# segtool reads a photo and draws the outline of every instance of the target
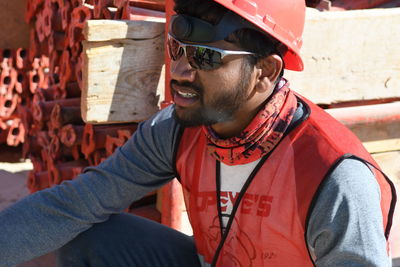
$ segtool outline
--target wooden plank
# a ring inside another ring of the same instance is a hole
[[[388,139],[373,141],[363,142],[363,144],[368,151],[368,152],[373,153],[378,153],[395,151],[399,151],[400,149],[400,138],[395,138],[393,139]]]
[[[85,24],[83,31],[84,36],[86,41],[92,42],[95,41],[106,41],[118,39],[150,39],[155,38],[163,34],[165,30],[165,20],[157,21],[139,21],[117,20],[88,20]]]
[[[163,32],[159,35],[139,33],[148,29],[140,24],[129,24],[128,32],[133,32],[136,27],[136,33],[127,35],[136,37],[139,39],[123,39],[98,42],[84,41],[83,64],[83,86],[81,103],[82,117],[85,122],[94,124],[107,123],[136,122],[145,120],[158,111],[158,103],[164,89],[164,75],[161,75],[164,62],[164,36]],[[104,39],[113,37],[107,33],[100,38]],[[143,40],[144,36],[151,37]],[[164,23],[161,30],[164,31]],[[114,21],[109,21],[114,25]]]
[[[285,76],[290,82],[292,88],[317,103],[322,104],[328,104],[347,101],[389,98],[400,97],[400,55],[398,45],[400,38],[400,8],[393,8],[389,9],[377,9],[336,12],[320,12],[314,9],[307,9],[306,21],[303,38],[304,44],[301,52],[306,69],[302,72],[285,71]]]

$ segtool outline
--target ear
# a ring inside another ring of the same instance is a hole
[[[263,92],[272,90],[278,77],[282,70],[283,66],[283,61],[281,57],[275,54],[272,54],[259,60],[255,67],[257,68],[257,81],[256,88],[259,92]]]

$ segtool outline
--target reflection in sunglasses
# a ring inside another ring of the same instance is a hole
[[[225,56],[232,55],[254,55],[254,53],[245,51],[240,51],[226,50],[218,48],[202,45],[190,44],[186,44],[179,41],[173,37],[168,33],[167,47],[170,58],[175,61],[179,59],[184,53],[189,63],[193,68],[203,70],[210,70],[218,68],[222,65],[222,60]]]

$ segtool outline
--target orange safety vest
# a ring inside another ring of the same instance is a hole
[[[185,128],[177,151],[176,169],[184,190],[185,202],[192,227],[198,252],[207,262],[217,266],[256,266],[313,266],[313,261],[309,253],[306,238],[308,219],[312,209],[313,203],[324,180],[341,160],[352,154],[377,166],[375,162],[355,135],[317,106],[306,100],[301,99],[310,110],[309,117],[284,137],[279,144],[269,156],[265,156],[257,166],[252,181],[247,181],[240,195],[219,192],[216,179],[219,164],[208,152],[206,147],[207,141],[201,127]],[[378,169],[372,168],[381,190],[381,205],[385,235],[389,235],[395,203],[395,193],[393,184]],[[229,222],[224,235],[221,230],[221,222],[218,210],[222,210],[221,203],[229,199],[239,203],[232,211],[233,215]]]

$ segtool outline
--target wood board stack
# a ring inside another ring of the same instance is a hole
[[[391,8],[337,12],[318,12],[312,9],[308,9],[302,52],[306,69],[301,73],[287,72],[286,76],[294,89],[323,107],[357,134],[371,153],[400,150],[399,122],[400,112],[400,75],[399,70],[400,54],[396,53],[398,40],[400,40],[400,32],[396,27],[400,22],[400,8]]]

